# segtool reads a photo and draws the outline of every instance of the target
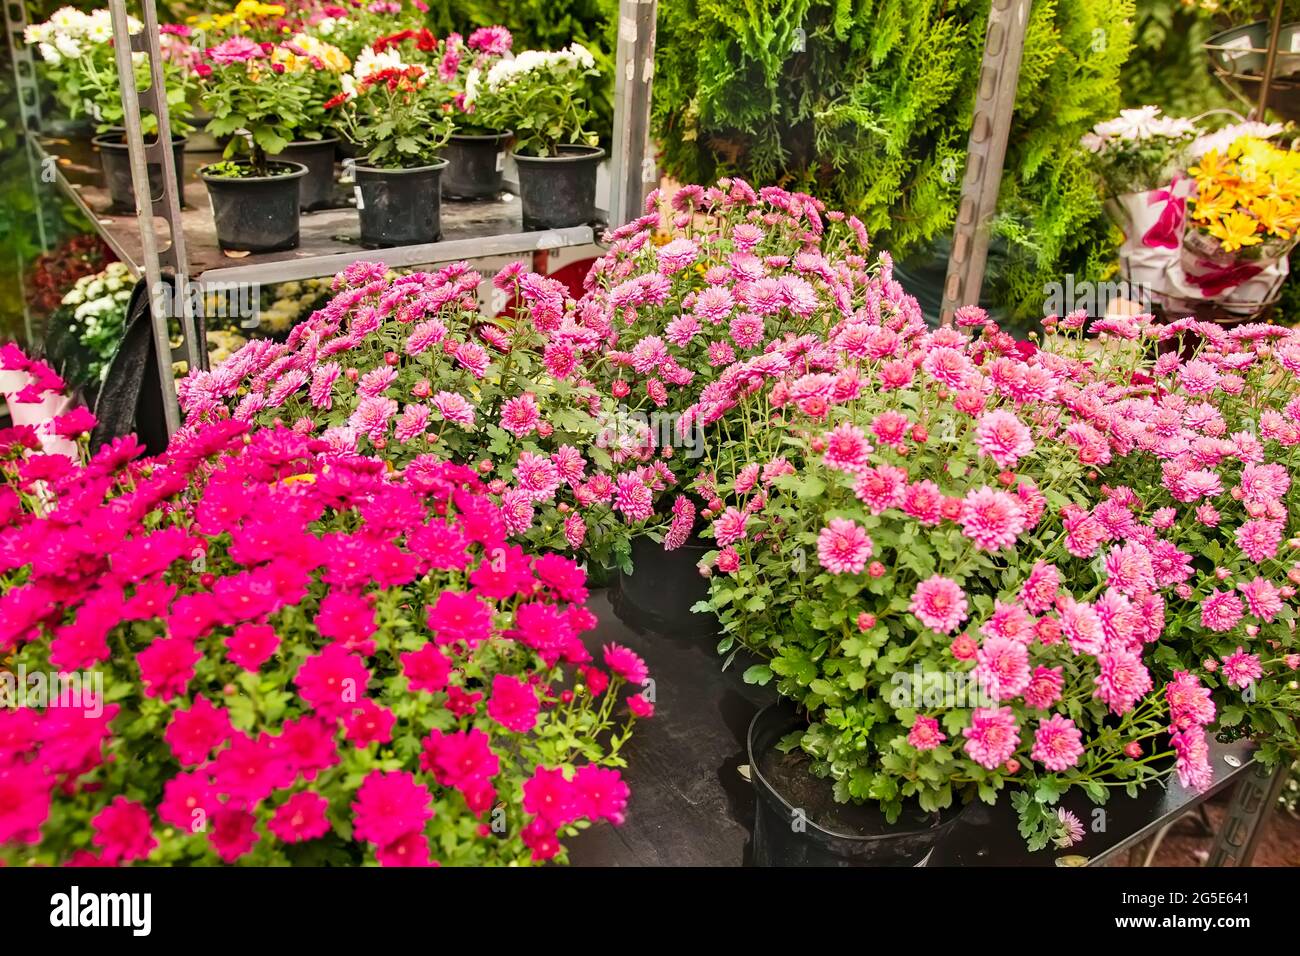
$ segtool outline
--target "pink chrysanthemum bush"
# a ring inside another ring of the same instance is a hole
[[[686,186],[664,199],[657,190],[647,198],[646,214],[607,235],[611,245],[585,278],[586,293],[576,305],[576,321],[595,336],[598,347],[585,350],[584,372],[619,409],[615,462],[640,461],[657,469],[663,480],[652,501],[670,518],[664,544],[671,549],[681,545],[692,532],[698,508],[688,495],[668,493],[698,465],[703,443],[711,440],[694,414],[701,400],[726,387],[717,378],[736,361],[761,356],[769,343],[785,334],[825,329],[827,323],[848,315],[868,243],[864,227],[854,218],[829,210],[810,196],[770,186],[756,191],[742,180],[723,178],[714,187]]]
[[[1229,330],[1188,319],[1160,326],[1145,316],[1095,321],[1089,329],[1106,343],[1100,350],[1084,338],[1078,313],[1056,325],[1052,348],[1093,365],[1119,369],[1110,385],[1094,387],[1077,410],[1095,444],[1094,462],[1103,496],[1090,513],[1077,515],[1070,523],[1082,554],[1102,554],[1129,587],[1157,587],[1166,601],[1166,620],[1155,658],[1165,672],[1192,672],[1214,692],[1222,734],[1255,738],[1265,761],[1300,751],[1296,722],[1300,712],[1300,645],[1295,634],[1297,585],[1300,581],[1300,531],[1294,517],[1300,461],[1300,333],[1279,326],[1255,324]]]
[[[575,324],[563,284],[511,265],[492,280],[519,304],[511,315],[489,320],[480,315],[475,292],[483,277],[462,261],[433,272],[391,277],[382,263],[361,262],[335,276],[333,299],[292,331],[286,342],[252,341],[211,373],[194,373],[180,384],[182,404],[192,423],[232,418],[264,425],[278,420],[341,451],[372,454],[398,466],[426,453],[475,468],[500,507],[507,532],[535,548],[574,553],[608,568],[626,562],[632,528],[646,517],[635,501],[649,496],[658,479],[651,468],[612,468],[606,441],[607,413],[595,388],[580,375],[579,358],[595,337]]]
[[[138,461],[134,439],[116,441],[82,466],[65,457],[32,453],[27,436],[2,436],[3,528],[0,532],[0,652],[30,687],[32,675],[60,675],[64,692],[0,711],[0,859],[12,864],[517,864],[567,858],[561,841],[598,821],[622,822],[629,793],[617,768],[634,722],[654,709],[638,690],[648,677],[639,657],[614,644],[595,662],[578,636],[592,626],[583,571],[562,555],[534,557],[508,542],[499,511],[467,469],[418,456],[396,473],[376,459],[344,454],[281,426],[258,430],[229,419],[190,429],[160,458]]]
[[[1157,681],[1150,653],[1166,622],[1160,581],[1130,570],[1132,547],[1093,515],[1095,467],[1109,445],[1089,416],[1110,393],[1085,362],[1019,345],[972,308],[961,312],[961,327],[929,330],[890,274],[885,261],[848,317],[821,336],[796,336],[721,375],[728,387],[699,410],[706,420],[727,416],[733,440],[710,444],[709,468],[694,488],[711,504],[710,603],[723,625],[722,654],[747,650],[763,659],[746,670],[747,681],[775,684],[808,715],[809,727],[782,744],[807,751],[811,772],[832,778],[838,800],[876,801],[891,819],[907,800],[933,811],[976,796],[991,803],[1008,787],[1032,848],[1074,840],[1056,806],[1062,793],[1076,786],[1100,803],[1119,788],[1132,792],[1175,771],[1186,785],[1203,788],[1209,778],[1207,727],[1216,715],[1207,687],[1186,670]]]

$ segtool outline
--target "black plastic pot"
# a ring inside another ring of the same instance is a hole
[[[644,536],[633,538],[631,546],[632,574],[619,574],[618,588],[613,601],[615,613],[622,622],[635,629],[692,637],[712,636],[719,632],[718,622],[713,614],[693,613],[690,609],[695,603],[708,597],[708,580],[699,573],[698,563],[715,545],[710,541],[691,539],[674,551],[664,551],[662,544]]]
[[[361,244],[369,249],[434,242],[441,237],[440,211],[441,193],[440,178],[448,161],[441,159],[431,165],[408,169],[382,169],[356,164],[354,168],[357,205],[360,222]]]
[[[512,130],[501,133],[483,134],[453,134],[442,150],[448,165],[442,176],[442,193],[444,197],[469,200],[495,198],[503,188],[503,175],[506,144],[513,135]]]
[[[208,167],[200,167],[199,174],[208,189],[220,249],[232,251],[267,252],[297,248],[299,241],[300,182],[307,174],[306,167],[298,163],[275,161],[268,165],[279,174],[260,177],[221,177],[207,174]]]
[[[282,160],[301,164],[307,168],[307,175],[300,181],[300,206],[303,211],[312,211],[331,207],[334,203],[335,167],[335,154],[339,138],[333,137],[316,140],[307,140],[289,143],[276,157]]]
[[[110,213],[133,214],[136,210],[135,197],[132,180],[129,149],[122,132],[110,132],[92,138],[92,143],[99,151],[106,184],[111,200]],[[177,196],[183,199],[183,161],[187,137],[172,136]],[[147,164],[151,195],[154,199],[162,194],[162,164],[152,162]]]
[[[597,168],[605,153],[603,149],[583,146],[561,146],[557,157],[541,157],[512,153],[517,167],[524,228],[530,230],[561,228],[586,224],[594,220]]]
[[[806,725],[789,702],[779,702],[762,709],[751,722],[747,740],[750,777],[757,798],[751,857],[755,866],[866,866],[899,867],[924,865],[935,845],[959,819],[961,807],[941,813],[923,813],[919,808],[905,809],[896,824],[888,824],[877,808],[834,803],[831,780],[813,777],[799,758],[780,754],[775,747],[782,738]],[[781,782],[784,775],[801,792],[792,802]],[[836,824],[824,827],[815,820],[834,816]]]

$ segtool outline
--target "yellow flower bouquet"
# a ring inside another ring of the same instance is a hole
[[[1300,154],[1254,136],[1240,136],[1225,149],[1208,151],[1188,171],[1196,187],[1187,201],[1181,260],[1184,273],[1209,298],[1217,298],[1287,256],[1300,235]]]

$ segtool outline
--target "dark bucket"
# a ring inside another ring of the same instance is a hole
[[[747,743],[751,781],[755,791],[756,805],[751,857],[755,866],[907,867],[924,865],[933,848],[960,818],[960,807],[941,813],[925,813],[917,807],[906,809],[895,824],[887,823],[877,807],[834,803],[831,780],[814,777],[800,751],[785,756],[775,748],[782,738],[806,725],[789,702],[780,702],[761,709],[750,724]]]
[[[441,152],[448,164],[442,176],[442,195],[447,198],[472,200],[495,198],[502,190],[506,144],[514,134],[510,131],[497,134],[453,134]]]
[[[360,223],[360,243],[368,249],[436,242],[441,236],[440,179],[447,162],[444,158],[431,165],[409,169],[384,169],[355,164],[355,192]]]
[[[318,140],[308,140],[290,143],[277,155],[278,159],[303,165],[307,168],[307,175],[301,180],[300,193],[300,207],[304,212],[334,207],[335,165],[335,155],[339,138],[332,137]]]
[[[275,169],[289,168],[291,172],[262,177],[220,177],[208,175],[204,166],[198,173],[208,188],[220,248],[231,251],[270,252],[297,248],[299,241],[299,198],[300,182],[307,174],[306,167],[298,163],[275,161],[268,164]]]
[[[112,132],[92,138],[92,143],[99,151],[107,188],[111,198],[110,213],[130,215],[135,213],[136,207],[130,164],[129,148],[122,133]],[[172,136],[177,198],[183,203],[183,187],[184,178],[183,165],[186,136]],[[162,165],[151,161],[147,166],[150,186],[151,198],[160,197],[162,192]]]
[[[581,146],[561,146],[556,157],[538,157],[513,153],[518,173],[523,227],[528,230],[554,229],[587,224],[594,220],[597,168],[605,153],[603,149]]]
[[[700,574],[697,565],[707,552],[716,547],[712,542],[693,538],[674,551],[665,551],[661,543],[639,535],[631,543],[632,575],[620,573],[613,609],[622,622],[638,630],[678,635],[703,637],[717,634],[720,630],[715,615],[708,613],[693,613],[690,608],[699,601],[707,599],[709,591],[708,580]]]

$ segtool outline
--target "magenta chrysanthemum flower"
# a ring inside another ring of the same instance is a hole
[[[1026,526],[1026,517],[1023,507],[1015,497],[988,487],[969,491],[963,499],[959,520],[965,534],[980,550],[994,551],[1011,546]]]
[[[974,761],[987,769],[997,769],[1013,756],[1020,740],[1019,731],[1013,711],[1010,707],[976,708],[971,713],[971,725],[961,731],[966,739],[964,750]]]
[[[873,542],[863,528],[850,519],[834,518],[818,534],[818,556],[821,566],[833,574],[859,574],[865,569],[866,563],[873,553]]]
[[[625,472],[618,475],[614,495],[614,508],[622,514],[630,524],[648,520],[653,514],[653,497],[649,488],[637,472]]]
[[[745,539],[748,515],[734,507],[729,507],[713,521],[713,528],[714,538],[720,546],[728,546]]]
[[[1171,733],[1170,741],[1176,751],[1176,768],[1179,779],[1183,786],[1198,792],[1206,791],[1213,782],[1213,773],[1209,758],[1209,746],[1205,733],[1198,727]]]
[[[1013,413],[1003,410],[994,410],[983,414],[979,419],[974,430],[974,438],[979,454],[990,457],[1002,469],[1014,468],[1018,461],[1032,451],[1034,446],[1030,431]]]
[[[1233,591],[1221,591],[1216,588],[1201,602],[1201,622],[1203,626],[1212,631],[1220,633],[1231,631],[1243,616],[1242,602]]]
[[[1031,758],[1040,763],[1050,772],[1062,772],[1076,765],[1084,751],[1081,733],[1070,719],[1055,713],[1041,722],[1035,733],[1035,739],[1031,752]]]
[[[616,674],[635,687],[643,686],[648,677],[648,669],[643,661],[636,653],[621,645],[613,643],[603,646],[603,655],[606,665]]]
[[[532,686],[514,677],[497,673],[494,678],[487,708],[489,716],[506,728],[517,733],[530,733],[535,726],[540,707],[536,694]]]
[[[302,792],[293,795],[283,804],[278,807],[267,825],[269,830],[284,843],[295,843],[318,838],[330,830],[331,826],[326,816],[328,801],[318,793]]]
[[[387,772],[372,770],[363,781],[352,806],[354,835],[356,839],[368,841],[380,847],[386,846],[409,834],[421,832],[427,821],[433,817],[432,796],[427,787],[417,781],[412,773],[404,771]]]
[[[950,579],[937,574],[918,584],[911,601],[909,609],[925,626],[942,634],[949,634],[955,631],[966,617],[968,605],[965,595],[960,586]]]

